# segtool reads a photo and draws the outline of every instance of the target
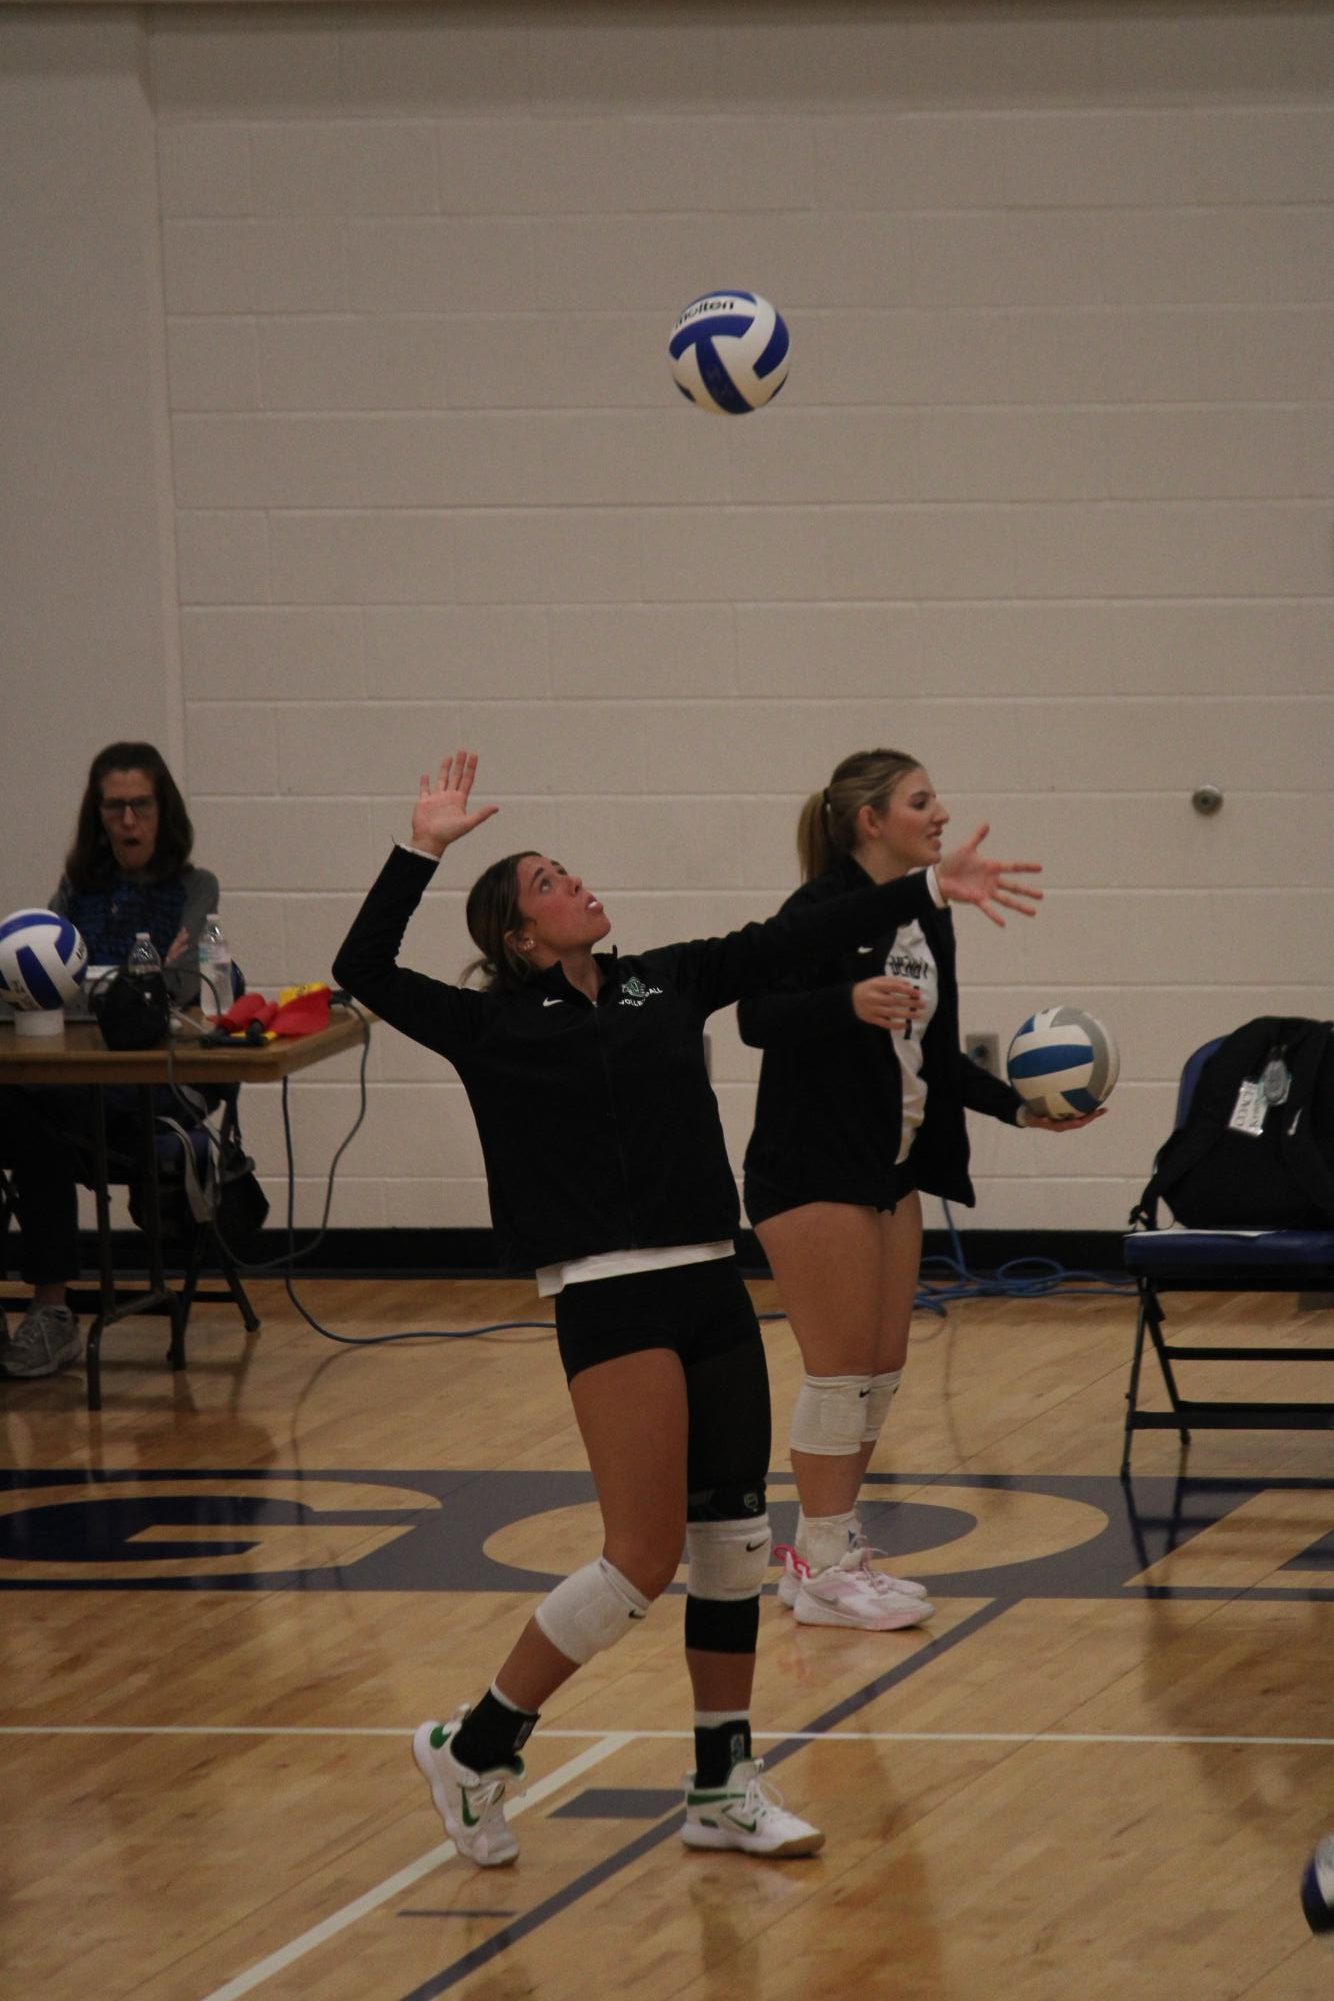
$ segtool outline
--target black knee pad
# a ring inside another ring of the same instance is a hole
[[[756,1652],[760,1609],[758,1597],[735,1600],[702,1599],[687,1595],[685,1616],[685,1644],[687,1649],[712,1653],[746,1655]]]

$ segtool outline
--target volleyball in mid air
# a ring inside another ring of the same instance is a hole
[[[67,918],[47,909],[19,909],[0,921],[0,993],[16,1011],[58,1010],[77,993],[87,964],[87,948],[79,932]]]
[[[1119,1073],[1119,1055],[1111,1032],[1095,1018],[1074,1006],[1055,1006],[1036,1013],[1023,1023],[1010,1042],[1007,1058],[1008,1079],[1036,1115],[1058,1120],[1082,1116],[1096,1111],[1112,1091]]]
[[[789,363],[789,334],[782,317],[768,300],[747,291],[720,290],[695,299],[682,311],[672,330],[669,347],[673,376],[681,393],[702,409],[721,414],[746,414],[769,403],[786,381]]]

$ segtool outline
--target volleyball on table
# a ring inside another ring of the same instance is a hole
[[[0,993],[17,1011],[58,1010],[77,993],[87,965],[87,948],[78,930],[67,918],[47,909],[21,909],[0,920]]]
[[[1006,1056],[1009,1080],[1035,1114],[1057,1120],[1094,1113],[1110,1094],[1119,1075],[1119,1054],[1111,1032],[1093,1016],[1074,1006],[1054,1006],[1035,1013],[1024,1022],[1013,1037]]]
[[[789,332],[783,320],[771,302],[751,292],[725,289],[700,296],[685,307],[673,327],[669,343],[672,372],[679,391],[701,409],[720,414],[746,414],[767,404],[784,385],[789,367]]]

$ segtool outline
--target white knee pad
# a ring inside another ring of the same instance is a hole
[[[768,1565],[772,1538],[767,1514],[742,1520],[691,1522],[687,1528],[688,1576],[687,1589],[690,1596],[700,1600],[733,1601],[756,1597],[761,1589]]]
[[[864,1418],[863,1443],[875,1444],[887,1419],[892,1402],[901,1382],[902,1369],[873,1375],[870,1380],[870,1391],[863,1404]]]
[[[623,1637],[632,1622],[644,1619],[650,1603],[604,1556],[569,1576],[546,1597],[534,1613],[537,1624],[551,1643],[568,1659],[582,1665]]]
[[[865,1375],[821,1378],[805,1376],[794,1405],[789,1436],[790,1447],[801,1452],[825,1456],[845,1456],[859,1453],[863,1442],[871,1378]]]

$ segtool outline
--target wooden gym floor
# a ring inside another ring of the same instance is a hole
[[[673,1820],[691,1753],[679,1592],[554,1699],[531,1746],[516,1868],[482,1873],[451,1854],[408,1753],[411,1728],[479,1693],[540,1592],[598,1548],[597,1519],[550,1334],[538,1331],[374,1349],[338,1349],[308,1329],[271,1282],[255,1288],[264,1331],[247,1342],[230,1308],[198,1308],[183,1376],[165,1370],[161,1322],[131,1321],[107,1335],[104,1413],[87,1416],[79,1377],[0,1386],[7,1430],[0,1493],[3,1984],[16,2001],[427,2001],[425,1997],[773,2001],[860,1995],[906,2001],[1231,2001],[1329,2001],[1334,1958],[1307,1934],[1296,1897],[1301,1864],[1334,1817],[1334,1473],[1328,1433],[1202,1433],[1180,1482],[1174,1435],[1140,1434],[1129,1491],[1116,1479],[1133,1307],[1112,1298],[974,1303],[916,1321],[908,1376],[875,1466],[875,1538],[932,1587],[938,1615],[923,1632],[869,1634],[798,1628],[766,1590],[754,1717],[760,1748],[788,1801],[828,1830],[820,1858],[780,1864],[682,1850]],[[347,1334],[547,1316],[523,1285],[339,1282],[303,1286],[311,1310]],[[1173,1333],[1330,1344],[1330,1316],[1283,1299],[1178,1301]],[[780,1438],[797,1376],[794,1343],[781,1322],[766,1327]],[[1316,1369],[1247,1367],[1248,1394],[1328,1396]],[[781,1450],[769,1494],[778,1538],[791,1531],[795,1500]],[[1236,1392],[1236,1373],[1201,1364],[1199,1394]]]

